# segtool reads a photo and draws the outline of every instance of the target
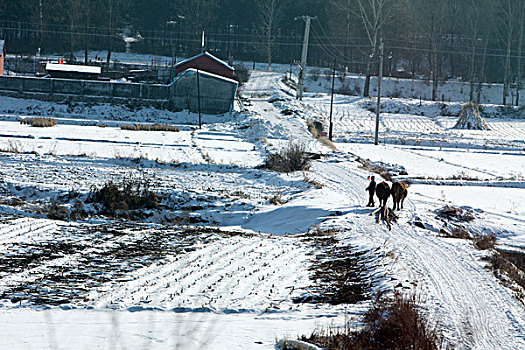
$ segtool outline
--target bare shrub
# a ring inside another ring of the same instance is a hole
[[[316,225],[306,233],[307,238],[308,237],[316,237],[333,236],[339,233],[339,230],[338,230],[334,228],[322,228],[318,225]]]
[[[87,217],[87,213],[82,202],[81,201],[77,199],[70,213],[70,218],[74,220],[82,220],[86,218]]]
[[[390,349],[407,349],[430,350],[439,349],[441,337],[436,330],[419,310],[415,296],[403,296],[396,293],[393,300],[379,297],[375,300],[370,310],[365,315],[363,330],[353,331],[348,328],[341,330],[332,329],[315,331],[308,337],[303,337],[302,340],[321,346],[326,349],[335,350]]]
[[[437,210],[437,216],[446,219],[452,219],[458,221],[467,222],[472,221],[475,219],[474,215],[469,212],[468,211],[461,208],[454,207],[446,205],[446,206]]]
[[[177,127],[172,125],[166,124],[121,124],[120,126],[122,130],[143,131],[161,131],[178,132],[181,130]]]
[[[449,178],[449,179],[456,180],[461,180],[476,181],[480,181],[480,179],[469,175],[463,171],[462,171],[457,174],[456,174]]]
[[[506,285],[514,291],[516,296],[521,302],[525,303],[525,253],[517,251],[508,251],[497,249],[491,256],[485,259],[490,263],[489,269],[491,268],[495,276],[501,280]]]
[[[356,160],[361,163],[360,168],[366,170],[370,172],[373,172],[378,174],[386,180],[392,182],[393,180],[392,175],[389,171],[389,170],[384,167],[372,164],[368,161],[360,158]]]
[[[17,140],[15,140],[9,139],[6,147],[0,149],[0,152],[15,153],[17,154],[22,152],[22,147],[21,143]]]
[[[294,142],[290,141],[288,145],[280,150],[279,152],[269,155],[263,168],[281,172],[289,172],[308,169],[311,156],[306,152],[304,144]]]
[[[491,233],[486,235],[475,237],[473,240],[476,247],[481,250],[494,249],[496,241],[496,236]]]
[[[242,64],[237,64],[233,66],[235,67],[234,75],[234,79],[238,81],[240,86],[241,85],[247,83],[251,76],[250,70],[244,65]]]
[[[47,213],[49,218],[53,220],[57,220],[68,221],[70,217],[70,214],[68,210],[65,206],[59,204],[53,199],[47,208]]]
[[[280,193],[276,193],[276,194],[269,198],[269,202],[274,205],[281,205],[287,202],[281,197]]]
[[[35,127],[52,127],[57,125],[57,122],[55,118],[54,118],[33,117],[35,118],[25,118],[20,121],[21,124],[29,125]]]
[[[311,178],[304,172],[303,175],[303,181],[311,184],[318,189],[324,188],[323,187],[323,185],[317,181]]]
[[[160,199],[158,195],[151,191],[149,181],[145,179],[131,179],[126,179],[119,183],[116,183],[111,180],[100,188],[93,187],[88,195],[87,202],[92,203],[99,203],[102,207],[101,214],[112,216],[125,216],[127,211],[141,209],[153,209],[158,207]]]
[[[441,229],[440,233],[444,235],[445,237],[461,239],[470,239],[472,238],[470,233],[465,227],[458,225],[454,225],[453,224],[452,229],[448,230]]]

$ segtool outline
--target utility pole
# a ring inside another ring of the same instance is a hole
[[[376,118],[375,139],[375,145],[378,145],[378,136],[379,128],[380,112],[381,88],[383,72],[383,49],[384,51],[382,36],[380,39],[379,52],[380,57],[379,55],[380,60],[379,65],[379,70],[378,91],[376,113]]]
[[[334,93],[335,77],[336,63],[336,59],[334,59],[333,72],[332,80],[331,97],[330,111],[330,115],[329,136],[329,140],[332,141],[333,135],[333,121],[332,117],[333,113],[333,107]]]
[[[201,100],[200,91],[199,72],[199,66],[197,62],[196,67],[196,74],[197,86],[198,104],[198,113],[199,129],[201,129],[201,124],[202,126],[201,119]]]
[[[296,17],[295,20],[302,19],[306,21],[304,36],[302,52],[301,59],[298,82],[296,99],[302,100],[304,83],[304,77],[306,65],[308,47],[309,39],[310,25],[312,19],[316,19],[318,17],[313,17],[306,15],[300,17]]]

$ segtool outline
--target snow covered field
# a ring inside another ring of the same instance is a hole
[[[477,250],[470,241],[443,237],[439,232],[447,223],[435,213],[446,204],[466,208],[476,219],[464,225],[474,234],[495,233],[498,246],[525,251],[525,122],[521,119],[488,118],[489,131],[452,130],[460,105],[452,103],[446,108],[419,100],[387,98],[380,128],[381,146],[372,145],[375,114],[370,110],[376,101],[355,96],[335,96],[334,151],[311,136],[307,123],[319,120],[327,131],[330,96],[321,90],[305,94],[304,102],[293,99],[293,90],[281,81],[283,73],[254,72],[251,80],[243,89],[246,109],[221,116],[205,116],[203,129],[195,127],[196,115],[185,112],[174,113],[150,109],[134,110],[108,105],[57,104],[0,97],[0,321],[0,348],[19,349],[180,349],[274,349],[275,340],[309,333],[317,327],[340,326],[347,320],[356,328],[370,301],[365,299],[355,304],[301,303],[296,300],[318,293],[321,287],[311,278],[313,265],[343,249],[363,255],[362,267],[370,270],[371,291],[416,291],[421,297],[423,310],[443,335],[445,344],[463,349],[517,349],[525,347],[525,308],[510,289],[502,284],[484,265],[489,252]],[[148,178],[154,191],[162,196],[161,210],[146,213],[140,221],[114,220],[94,214],[94,204],[84,204],[91,217],[67,222],[46,218],[51,201],[63,201],[70,210],[76,198],[85,198],[93,187],[124,178]],[[393,177],[411,182],[408,199],[391,231],[371,215],[374,209],[365,207],[368,170],[363,167],[363,161],[390,171]],[[271,153],[291,140],[303,142],[309,151],[322,155],[307,172],[278,173],[258,168]],[[181,132],[120,130],[121,123],[156,123],[179,125]],[[338,229],[333,242],[328,247],[302,235],[316,227]],[[34,116],[57,117],[58,125],[51,128],[38,128],[20,124],[19,119]]]

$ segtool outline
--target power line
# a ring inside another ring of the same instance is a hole
[[[0,30],[5,31],[32,33],[43,33],[47,34],[84,36],[105,38],[112,37],[117,39],[122,37],[118,34],[91,33],[76,31],[60,31],[44,29],[14,28],[10,27],[0,26]],[[326,54],[338,57],[338,61],[350,63],[363,63],[352,60],[347,57],[340,57],[332,52],[326,52],[327,49],[320,38],[327,38],[317,35],[313,29],[318,44],[309,44],[313,46],[321,48]],[[416,52],[426,52],[424,53],[434,52],[434,50],[429,48],[397,45],[384,45],[388,48]],[[336,44],[332,43],[333,49],[350,47],[353,48],[369,48],[370,44]],[[210,43],[219,44],[227,44],[231,41],[214,39],[215,36],[221,36],[224,34],[208,33],[208,39]],[[480,58],[484,55],[488,57],[504,58],[508,56],[503,53],[478,52],[475,56]],[[236,44],[250,45],[255,46],[265,44],[260,40],[235,40]],[[470,55],[468,51],[459,51],[444,49],[440,49],[436,51],[441,54]],[[302,43],[298,42],[287,42],[279,41],[271,44],[275,46],[301,47]],[[161,41],[169,41],[174,39],[171,37],[149,36],[143,36],[142,40]],[[186,34],[182,41],[186,43],[196,43],[200,42],[200,38],[187,38],[190,34]],[[525,55],[519,55],[511,50],[510,59],[525,59]],[[244,35],[248,38],[254,38],[261,39],[258,35]],[[408,44],[418,44],[418,42],[414,42],[404,41]],[[504,50],[491,49],[493,50],[503,52]],[[450,46],[447,43],[442,46]],[[192,36],[197,34],[191,33]]]

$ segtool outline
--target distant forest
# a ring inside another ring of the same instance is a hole
[[[377,73],[380,41],[384,42],[384,74],[406,77],[425,77],[437,84],[439,80],[458,78],[475,84],[481,82],[503,82],[506,90],[517,88],[523,76],[523,48],[525,27],[525,0],[250,0],[6,0],[1,0],[0,5],[0,38],[5,39],[8,53],[34,55],[40,47],[40,53],[59,53],[65,56],[74,51],[108,50],[108,56],[103,58],[111,61],[111,52],[126,50],[126,41],[133,52],[170,56],[187,57],[200,51],[202,30],[206,32],[206,49],[224,59],[292,64],[300,59],[305,23],[301,16],[306,15],[316,17],[311,23],[308,65],[331,67],[336,59],[338,68],[369,75]]]

